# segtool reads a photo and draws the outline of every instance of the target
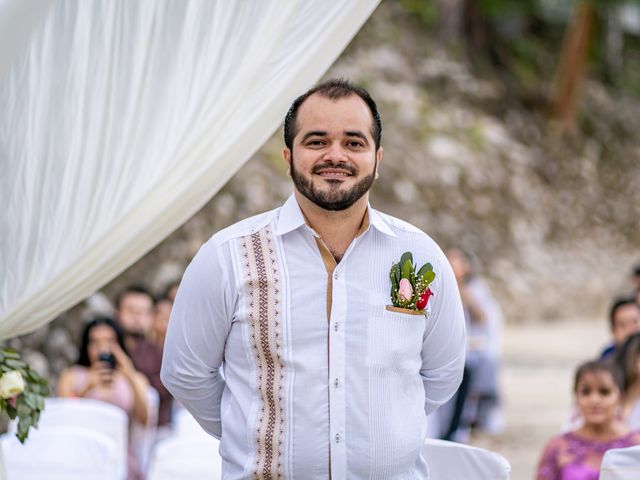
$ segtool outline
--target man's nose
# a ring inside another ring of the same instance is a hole
[[[323,159],[326,161],[343,162],[347,160],[348,158],[346,151],[342,145],[338,143],[332,143],[325,153]]]

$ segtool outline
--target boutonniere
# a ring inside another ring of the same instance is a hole
[[[416,273],[416,267],[413,262],[413,258],[411,252],[405,252],[401,257],[399,263],[394,263],[390,270],[391,288],[391,299],[392,305],[386,306],[387,310],[396,311],[413,314],[423,314],[430,297],[434,295],[429,286],[432,283],[436,276],[431,263],[425,263]]]

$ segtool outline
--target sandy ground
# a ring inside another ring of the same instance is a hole
[[[547,440],[558,433],[572,403],[572,391],[573,371],[579,363],[597,354],[608,338],[607,325],[602,321],[585,321],[566,320],[546,324],[524,325],[510,325],[505,328],[503,344],[503,361],[501,373],[501,382],[505,405],[506,427],[504,433],[494,436],[474,434],[471,444],[500,453],[512,464],[512,480],[534,480],[537,460]]]

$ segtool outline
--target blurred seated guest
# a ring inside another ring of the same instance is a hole
[[[125,343],[135,367],[145,375],[151,385],[159,394],[158,426],[164,426],[170,422],[172,397],[160,379],[160,371],[162,360],[162,348],[150,339],[154,318],[155,297],[145,288],[137,285],[132,285],[123,290],[116,299],[116,309],[118,322],[124,331]]]
[[[640,305],[640,263],[637,263],[634,267],[632,273],[632,277],[633,291],[631,296],[635,298],[636,303]]]
[[[639,294],[640,294],[640,263],[638,263],[633,267],[632,272],[632,281],[633,289],[634,293]]]
[[[116,322],[106,317],[98,317],[87,324],[83,332],[77,364],[63,371],[58,382],[58,396],[63,397],[79,397],[100,400],[114,405],[124,410],[131,419],[145,425],[148,417],[147,398],[148,383],[144,375],[137,371],[126,352],[122,332]],[[138,479],[143,478],[130,444],[128,463],[129,479]]]
[[[151,332],[151,338],[161,349],[163,347],[173,302],[169,297],[162,297],[156,301],[154,319]]]
[[[162,296],[168,299],[172,302],[176,300],[175,299],[179,285],[179,284],[178,280],[177,282],[170,283],[166,288]]]
[[[442,412],[450,411],[448,427],[441,437],[448,440],[465,441],[471,426],[476,426],[493,433],[501,431],[503,427],[497,378],[499,362],[502,325],[502,313],[500,307],[493,297],[487,285],[481,278],[474,274],[469,256],[459,248],[449,248],[446,253],[457,280],[464,309],[467,329],[467,352],[463,380],[457,393]]]
[[[605,359],[613,356],[617,350],[621,347],[629,336],[640,331],[640,307],[633,297],[620,297],[615,300],[610,308],[609,317],[610,328],[613,339],[610,345],[605,348],[602,352],[600,358]]]
[[[620,367],[623,372],[626,392],[623,404],[623,418],[627,425],[634,429],[640,429],[640,333],[635,333],[629,336],[616,355],[616,364]]]
[[[574,382],[574,392],[576,404],[584,421],[581,427],[553,438],[547,443],[537,468],[536,480],[598,480],[600,467],[604,453],[611,448],[622,448],[640,444],[640,433],[632,430],[621,420],[619,414],[622,404],[624,389],[623,375],[615,364],[608,362],[598,362],[590,361],[579,366],[576,372]]]

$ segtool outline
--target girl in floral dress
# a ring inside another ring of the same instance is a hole
[[[575,375],[574,392],[577,406],[584,420],[584,424],[575,430],[555,437],[549,441],[545,448],[537,470],[537,480],[598,480],[601,461],[605,452],[613,448],[622,448],[640,444],[640,433],[629,429],[621,419],[624,384],[622,374],[615,365],[598,362],[587,362],[578,368]]]

